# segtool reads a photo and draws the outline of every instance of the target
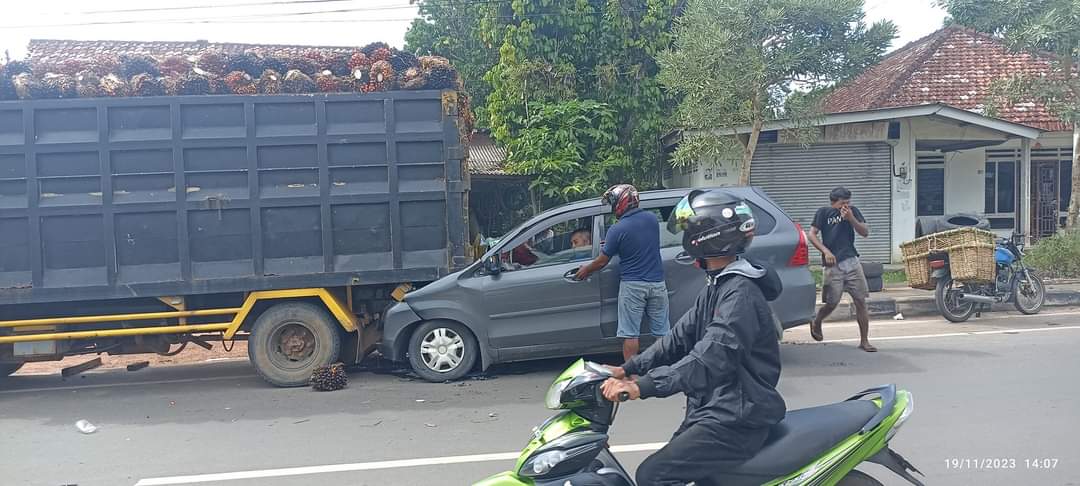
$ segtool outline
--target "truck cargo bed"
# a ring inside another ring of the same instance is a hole
[[[391,283],[432,280],[466,263],[467,226],[464,154],[454,104],[443,100],[453,92],[414,91],[361,94],[221,96],[197,96],[0,102],[0,305],[7,304]]]

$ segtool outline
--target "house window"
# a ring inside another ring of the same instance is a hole
[[[918,156],[917,161],[917,216],[933,216],[944,215],[944,184],[945,176],[944,157],[940,155],[932,156]]]
[[[1016,151],[1002,151],[1000,155],[987,150],[987,159],[984,172],[984,212],[988,214],[1014,213],[1016,202],[1016,185],[1018,164]]]

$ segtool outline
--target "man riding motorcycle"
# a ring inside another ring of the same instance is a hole
[[[602,385],[603,396],[615,402],[624,391],[631,399],[669,396],[681,392],[687,396],[686,417],[669,443],[644,461],[637,470],[636,483],[643,485],[711,484],[710,477],[725,472],[755,455],[762,448],[771,427],[785,417],[786,405],[776,389],[781,367],[777,336],[768,302],[779,296],[782,286],[777,274],[739,258],[752,241],[755,222],[749,205],[724,190],[693,191],[678,204],[668,224],[673,233],[683,230],[683,247],[708,274],[708,284],[699,294],[693,308],[679,320],[670,333],[620,367],[611,369],[614,376]]]

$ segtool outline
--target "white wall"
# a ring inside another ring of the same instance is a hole
[[[981,214],[984,210],[984,190],[985,148],[944,154],[945,158],[945,210],[946,214],[957,213],[972,213]]]
[[[892,208],[892,225],[891,229],[892,243],[892,263],[902,263],[899,244],[914,238],[914,229],[916,213],[915,170],[916,164],[915,139],[911,120],[902,120],[900,138],[893,147]]]

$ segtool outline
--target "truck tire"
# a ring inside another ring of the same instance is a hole
[[[941,218],[938,223],[938,231],[945,231],[967,227],[974,227],[980,229],[989,230],[990,226],[989,221],[980,215],[967,213],[956,213],[947,215]]]
[[[248,339],[248,350],[249,358],[259,375],[269,383],[282,387],[306,386],[315,368],[331,364],[337,360],[340,352],[341,340],[338,323],[321,307],[303,302],[289,302],[272,305],[256,319]]]
[[[479,348],[476,340],[471,331],[464,325],[451,321],[429,321],[418,326],[410,337],[408,352],[409,362],[414,372],[423,379],[432,382],[442,382],[460,379],[473,369],[478,357]]]
[[[24,363],[0,363],[0,377],[4,377],[9,376],[17,371],[22,367]]]

